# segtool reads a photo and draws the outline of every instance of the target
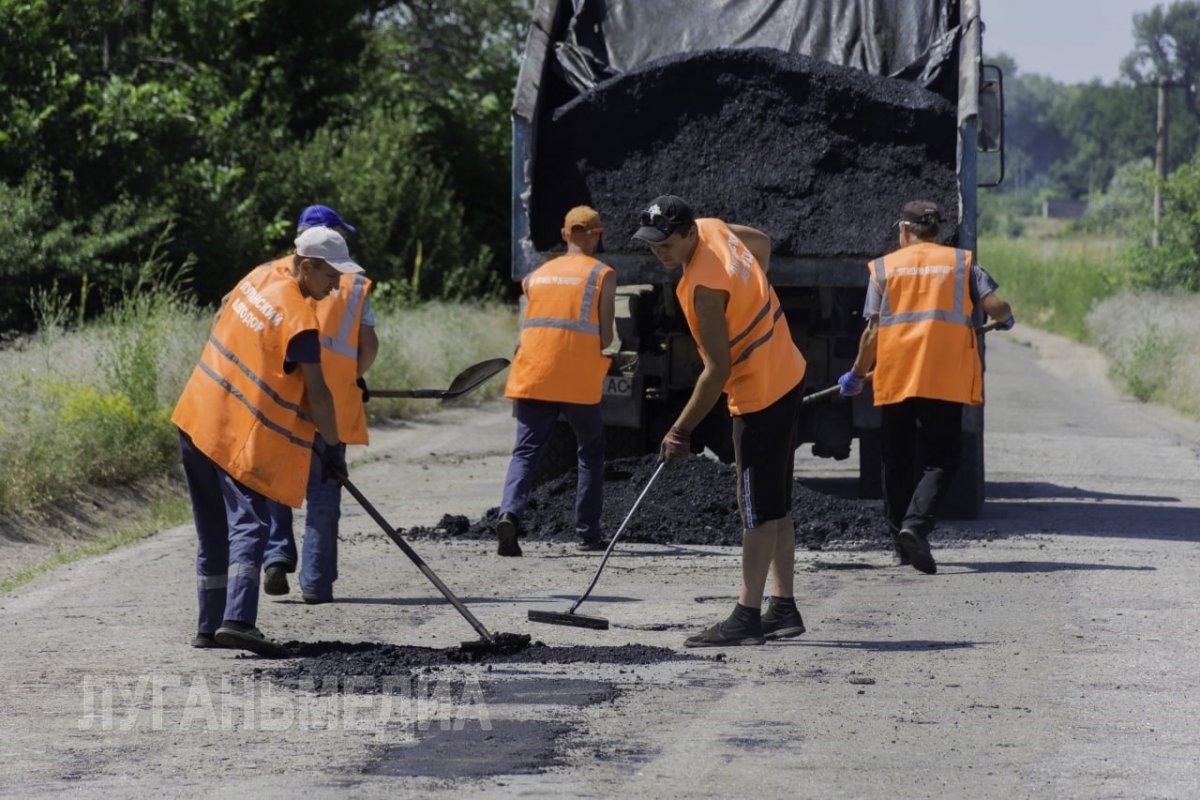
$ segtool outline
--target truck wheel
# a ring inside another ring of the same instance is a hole
[[[543,449],[534,472],[534,486],[539,485],[547,481],[560,476],[576,466],[577,462],[577,447],[575,435],[567,422],[557,421],[546,444]]]
[[[859,498],[864,499],[878,499],[882,497],[882,471],[880,433],[878,430],[865,430],[859,434]]]
[[[969,520],[978,518],[982,510],[984,499],[984,479],[985,475],[982,431],[971,431],[963,430],[959,469],[938,516],[944,519]]]

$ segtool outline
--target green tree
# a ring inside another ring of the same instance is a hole
[[[1164,79],[1182,89],[1187,107],[1193,115],[1200,115],[1196,97],[1196,82],[1200,68],[1200,3],[1195,0],[1177,0],[1168,6],[1157,6],[1149,12],[1133,14],[1135,49],[1122,63],[1122,73],[1136,85],[1152,85]]]

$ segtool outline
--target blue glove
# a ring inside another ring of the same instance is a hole
[[[1015,323],[1015,315],[1010,314],[1010,317],[1002,324],[998,328],[998,330],[1005,331],[1009,331],[1014,327]]]
[[[861,393],[865,385],[865,377],[858,375],[851,370],[842,375],[838,380],[839,387],[839,396],[844,397],[848,397],[857,395]]]

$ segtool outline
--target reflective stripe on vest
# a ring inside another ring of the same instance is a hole
[[[972,319],[964,310],[964,301],[967,276],[965,250],[955,249],[956,262],[954,268],[937,266],[905,267],[897,269],[934,270],[954,269],[953,307],[951,310],[937,309],[896,314],[891,313],[888,290],[888,282],[883,258],[876,259],[873,263],[876,279],[881,288],[880,318],[879,323],[880,327],[934,320],[973,327]]]
[[[256,419],[268,429],[288,439],[291,443],[304,447],[312,448],[313,442],[294,436],[290,430],[272,421],[259,409],[227,380],[216,372],[207,364],[200,362],[198,368],[232,396],[242,403]]]
[[[737,357],[732,360],[731,364],[739,364],[746,360],[754,351],[771,339],[774,333],[776,324],[783,315],[783,310],[780,306],[775,312],[770,329],[763,335],[749,344]],[[770,310],[771,302],[769,298],[767,303],[751,324],[739,335],[730,341],[730,349],[732,354],[734,345],[747,336],[755,326]]]
[[[341,319],[338,331],[335,337],[330,337],[322,333],[320,337],[322,346],[340,355],[357,360],[358,355],[357,346],[350,343],[351,334],[359,323],[360,309],[364,299],[367,280],[361,273],[355,275],[351,289],[346,301],[346,307]]]
[[[599,336],[599,325],[589,322],[589,318],[602,272],[607,266],[601,262],[597,262],[593,267],[587,279],[581,304],[581,310],[578,318],[572,320],[549,317],[529,318],[522,323],[522,329],[529,328],[555,328]]]
[[[222,356],[231,362],[277,404],[282,407],[297,414],[300,419],[312,423],[311,417],[305,413],[299,405],[285,400],[265,381],[242,363],[237,356],[222,344],[214,335],[210,335],[209,342]],[[243,397],[232,388],[230,384],[201,362],[201,365],[207,374],[240,399],[257,416],[274,429],[271,423],[263,417],[261,411],[255,408]]]

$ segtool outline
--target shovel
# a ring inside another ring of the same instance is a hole
[[[826,399],[838,395],[840,388],[839,384],[830,387],[805,396],[801,401],[802,406],[807,405],[813,402]],[[1004,323],[995,321],[974,329],[976,334],[983,334],[997,329]],[[868,381],[872,379],[873,375],[873,370],[864,375],[864,379]]]
[[[406,398],[439,399],[445,402],[459,397],[473,390],[510,365],[510,360],[503,358],[497,358],[481,362],[465,369],[454,378],[447,389],[425,389],[385,390],[369,389],[369,396],[381,398]]]
[[[367,499],[343,471],[335,470],[330,473],[355,499],[393,541],[479,634],[480,640],[461,643],[461,650],[467,653],[480,654],[521,651],[528,647],[531,639],[529,634],[491,633],[433,571]]]
[[[614,546],[645,496],[667,463],[662,461],[652,475],[639,495],[619,528],[610,541],[601,561],[588,587],[567,612],[557,612],[534,610],[528,611],[528,620],[536,622],[604,630],[609,629],[609,622],[606,618],[576,614],[576,610],[587,598],[595,586]]]

